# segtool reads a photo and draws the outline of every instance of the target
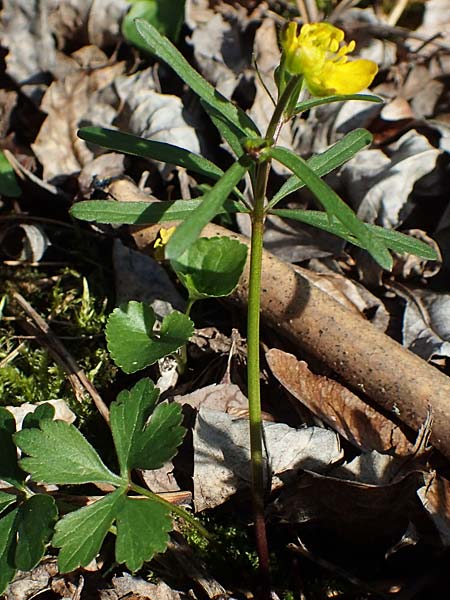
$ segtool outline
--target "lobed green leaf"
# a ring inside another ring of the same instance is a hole
[[[14,564],[14,550],[16,539],[15,520],[17,515],[18,509],[15,509],[0,519],[0,594],[4,593],[8,585],[13,578],[16,572],[16,568]]]
[[[173,353],[186,343],[193,333],[193,323],[187,316],[175,310],[164,318],[159,331],[154,331],[155,315],[151,307],[135,301],[130,301],[127,305],[115,309],[108,318],[106,329],[107,346],[111,356],[118,366],[127,373],[133,373],[155,363],[161,358]]]
[[[3,492],[0,491],[0,514],[9,506],[15,502],[16,502],[17,498],[15,495],[9,493]]]
[[[185,434],[185,429],[181,427],[182,413],[180,405],[176,403],[169,404],[165,403],[157,405],[159,391],[149,378],[140,380],[130,391],[122,391],[111,405],[110,413],[111,427],[121,470],[122,476],[127,476],[130,469],[136,468],[147,469],[156,469],[161,467],[174,456]]]
[[[19,468],[18,461],[17,449],[13,439],[14,434],[16,430],[16,423],[13,415],[5,407],[0,407],[0,480],[6,481],[18,489],[22,489],[25,477],[25,473]]]
[[[14,437],[18,447],[29,456],[21,459],[20,464],[25,470],[31,474],[34,481],[56,484],[83,484],[92,482],[107,483],[114,485],[123,485],[123,480],[113,473],[105,466],[97,452],[74,426],[63,421],[56,421],[42,420],[39,428],[26,429],[16,433]]]
[[[54,547],[61,548],[58,559],[58,564],[61,572],[69,572],[79,567],[87,566],[98,554],[105,538],[115,519],[117,509],[125,492],[125,488],[120,488],[92,504],[65,515],[56,525],[52,543]]]
[[[171,260],[171,265],[182,283],[188,291],[190,300],[206,298],[227,296],[234,290],[237,285],[245,264],[247,256],[247,247],[238,241],[225,237],[216,237],[212,238],[201,238],[197,240],[176,260]]]
[[[125,16],[122,22],[122,32],[126,40],[142,50],[146,50],[145,46],[142,42],[142,37],[137,33],[135,22],[136,18],[141,18],[150,23],[157,28],[160,33],[176,41],[184,20],[184,10],[185,0],[172,0],[168,2],[164,0],[130,0],[134,3],[131,8]]]
[[[49,494],[37,494],[32,496],[20,505],[15,522],[15,526],[17,534],[17,543],[15,551],[15,566],[22,571],[28,571],[34,568],[39,562],[44,554],[46,546],[52,536],[54,526],[58,513],[55,501]]]
[[[21,194],[21,190],[17,182],[15,174],[13,169],[6,156],[3,151],[0,150],[0,195],[10,197],[19,197]]]
[[[117,562],[124,563],[132,572],[140,569],[145,561],[149,561],[157,553],[163,552],[166,548],[169,538],[168,534],[172,528],[172,521],[169,508],[150,499],[123,497],[117,512],[117,525],[116,558]]]

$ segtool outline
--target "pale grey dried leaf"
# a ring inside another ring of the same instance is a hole
[[[174,309],[184,311],[185,302],[171,281],[165,269],[151,257],[127,247],[119,239],[115,239],[113,249],[113,258],[115,275],[116,303],[119,306],[133,300],[151,305],[157,316],[161,319]]]
[[[442,542],[446,547],[450,546],[450,482],[443,477],[439,477],[434,474],[426,484],[417,491],[418,496],[422,502],[425,509],[432,519],[436,527]]]
[[[58,569],[56,559],[44,561],[31,571],[25,572],[19,571],[7,588],[4,596],[5,600],[21,600],[34,598],[48,591],[50,582],[58,573]]]
[[[429,360],[433,355],[450,357],[450,294],[438,293],[424,289],[414,289],[396,285],[395,292],[404,298],[406,302],[403,324],[403,344],[410,350],[420,356],[425,360]]]
[[[204,408],[213,410],[226,412],[232,414],[247,408],[249,402],[236,384],[223,383],[225,384],[214,384],[201,388],[195,390],[188,394],[175,396],[173,400],[183,405],[188,405],[197,410]]]
[[[32,147],[34,152],[44,168],[44,179],[49,180],[61,176],[76,173],[86,164],[92,160],[93,154],[88,148],[85,142],[77,137],[76,132],[80,125],[88,123],[103,126],[109,126],[116,116],[116,109],[106,102],[102,101],[101,92],[110,85],[123,70],[123,62],[90,71],[79,71],[71,74],[60,81],[55,81],[48,89],[42,101],[41,108],[48,114]]]
[[[115,87],[122,106],[122,113],[119,118],[121,128],[141,137],[171,144],[199,153],[200,149],[199,140],[195,129],[185,119],[185,108],[180,98],[173,95],[157,93],[151,68],[128,76],[118,77],[115,82]],[[161,168],[165,166],[160,163]]]
[[[378,151],[369,150],[359,154],[345,165],[342,170],[342,175],[348,189],[353,206],[357,209],[357,214],[362,220],[390,228],[394,228],[400,225],[410,213],[413,207],[410,197],[414,187],[417,191],[418,182],[433,171],[441,151],[433,147],[426,138],[412,129],[390,146],[390,160],[381,158]],[[381,168],[377,173],[372,170],[368,177],[364,176],[363,167],[364,161],[369,161],[371,156],[379,159]]]
[[[106,3],[105,0],[91,0],[92,4],[87,21],[87,29],[89,42],[96,45],[101,48],[111,47],[119,43],[122,38],[121,29],[121,25],[123,18],[130,8],[130,3],[126,0],[108,0]]]
[[[292,263],[339,254],[346,243],[338,237],[289,219],[283,219],[275,215],[268,215],[265,222],[264,235],[264,248],[282,259]],[[248,214],[240,213],[236,217],[240,232],[249,237],[251,232],[251,222]]]
[[[0,247],[4,254],[15,260],[22,261],[39,262],[51,243],[46,233],[44,228],[39,225],[24,224],[10,226],[0,231]]]
[[[150,583],[139,577],[135,577],[125,572],[120,576],[115,576],[112,580],[112,589],[99,590],[99,596],[100,600],[119,600],[128,597],[136,596],[141,599],[158,600],[180,600],[185,597],[184,593],[181,597],[179,592],[172,590],[165,582],[160,581],[156,584]]]
[[[125,155],[114,153],[106,153],[95,158],[92,162],[88,162],[82,169],[79,175],[78,179],[80,187],[80,192],[84,198],[88,198],[96,189],[97,184],[101,186],[102,182],[122,176],[125,171]]]
[[[237,491],[250,485],[249,423],[247,419],[237,419],[223,412],[201,408],[199,412],[193,433],[194,453],[194,499],[197,512],[222,504]],[[282,423],[273,423],[263,422],[266,453],[265,464],[266,478],[270,471],[271,487],[276,488],[293,477],[300,470],[307,469],[320,472],[328,469],[342,457],[338,436],[329,430],[313,427],[296,430]]]

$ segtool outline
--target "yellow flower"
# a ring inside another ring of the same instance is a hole
[[[170,238],[176,229],[176,225],[167,229],[163,227],[160,230],[157,238],[154,243],[154,255],[157,260],[164,260],[164,248],[167,244]]]
[[[376,74],[378,69],[377,65],[370,60],[360,59],[349,61],[347,55],[355,49],[355,42],[344,43],[344,32],[328,23],[304,24],[298,36],[296,22],[290,22],[282,37],[282,43],[285,59],[285,66],[289,73],[302,75],[306,85],[312,95],[317,96],[325,96],[335,94],[354,94],[369,86]]]

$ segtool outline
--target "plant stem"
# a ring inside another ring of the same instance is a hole
[[[265,199],[270,168],[270,160],[263,160],[257,167],[254,190],[254,204],[252,214],[252,222],[250,268],[248,299],[247,337],[248,355],[247,366],[250,436],[251,467],[252,477],[252,495],[255,525],[255,531],[256,543],[259,561],[260,581],[260,595],[263,600],[270,599],[269,551],[268,547],[264,511],[264,498],[265,494],[260,385],[260,358],[259,354],[260,338],[260,316],[261,276],[265,211]],[[267,130],[266,140],[272,143],[276,140],[284,122],[284,112],[299,81],[299,77],[292,77],[288,83],[276,106]]]

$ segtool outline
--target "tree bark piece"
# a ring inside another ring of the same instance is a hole
[[[280,334],[319,359],[337,373],[356,390],[362,392],[383,408],[392,413],[413,429],[418,430],[431,410],[434,418],[431,443],[450,459],[450,378],[378,330],[361,316],[345,308],[321,290],[309,279],[307,270],[292,266],[264,251],[262,275],[261,317],[272,325]],[[247,304],[249,272],[249,260],[232,298],[243,305]],[[211,224],[205,228],[202,235],[208,237],[219,235],[230,236],[248,245],[248,239],[233,233],[219,226]]]

